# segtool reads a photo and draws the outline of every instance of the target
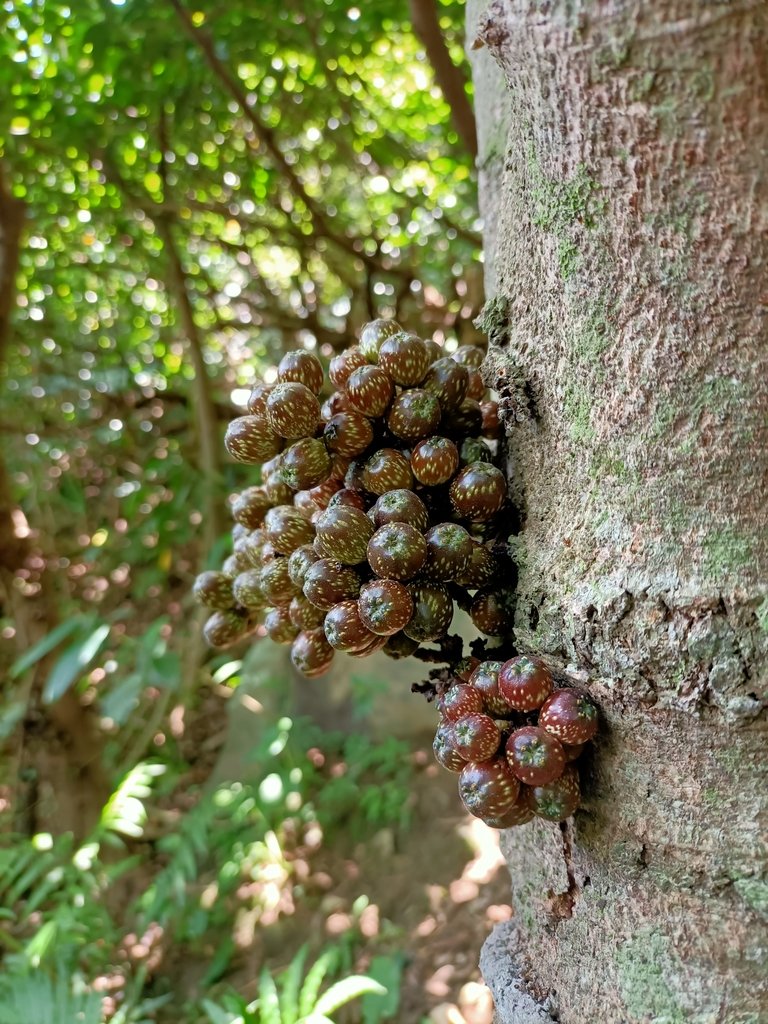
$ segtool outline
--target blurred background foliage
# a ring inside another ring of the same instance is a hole
[[[0,953],[8,970],[0,987],[0,1020],[47,1020],[39,1006],[68,994],[74,1019],[155,1020],[168,993],[152,993],[152,956],[169,940],[192,947],[214,927],[222,936],[205,985],[226,974],[245,905],[250,929],[262,918],[266,875],[280,880],[269,899],[289,899],[301,880],[289,865],[313,827],[323,834],[359,823],[403,827],[405,750],[385,748],[379,757],[339,735],[308,738],[306,722],[269,727],[254,758],[261,781],[204,788],[215,758],[203,752],[217,720],[208,700],[239,682],[239,660],[206,654],[199,641],[200,619],[187,596],[194,575],[226,553],[226,494],[252,481],[246,468],[227,463],[220,443],[226,422],[287,349],[307,346],[326,358],[352,341],[364,321],[389,314],[425,336],[469,342],[483,297],[472,119],[463,55],[463,5],[457,0],[346,0],[234,0],[7,0],[0,8],[0,360],[3,396],[0,418],[0,561],[4,679],[0,723],[5,752],[0,777]],[[255,1002],[195,1005],[184,1019],[293,1024],[304,963],[295,962],[286,993],[267,974]],[[313,742],[328,764],[343,765],[330,789],[305,755]],[[327,978],[354,968],[348,947],[327,959]],[[384,1004],[368,993],[364,1019],[375,1023]],[[49,968],[44,985],[22,988],[41,963]],[[246,877],[260,892],[235,898]]]

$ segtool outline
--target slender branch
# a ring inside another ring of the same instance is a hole
[[[465,146],[474,159],[478,154],[476,124],[473,111],[465,90],[464,76],[459,68],[453,63],[440,27],[438,10],[436,0],[410,0],[411,19],[414,30],[424,45],[437,81],[450,108],[454,125]]]

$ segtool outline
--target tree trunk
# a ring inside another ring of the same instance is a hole
[[[540,822],[503,833],[513,886],[515,921],[488,941],[482,961],[502,1022],[759,1024],[768,1020],[768,885],[766,881],[765,686],[768,662],[768,329],[768,8],[761,2],[708,3],[686,0],[544,3],[533,0],[470,3],[480,150],[481,208],[488,228],[486,324],[492,339],[487,378],[503,398],[509,447],[511,486],[521,505],[520,578],[515,633],[519,646],[591,688],[604,710],[601,734],[583,778],[583,808],[563,827]]]

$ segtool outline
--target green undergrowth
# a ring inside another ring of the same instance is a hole
[[[354,979],[355,929],[345,939],[345,948],[306,948],[293,966],[293,992],[308,953],[317,958],[304,983],[319,975],[315,992],[320,1010],[306,992],[301,1013],[292,1011],[293,996],[283,1006],[279,994],[287,976],[275,977],[264,967],[256,1000],[239,995],[226,980],[237,968],[239,951],[303,901],[317,898],[306,890],[307,864],[326,845],[360,842],[382,830],[408,828],[411,764],[408,745],[396,740],[373,745],[364,737],[324,732],[309,722],[282,717],[268,730],[255,749],[253,782],[225,782],[211,789],[186,784],[183,767],[160,761],[139,763],[126,774],[103,809],[98,824],[83,843],[75,843],[71,834],[14,837],[0,853],[0,1024],[25,1020],[125,1024],[141,1024],[171,1010],[177,1024],[293,1024],[333,1020],[334,1009],[353,997],[368,1008],[362,1020],[373,1023],[393,1019],[378,1010],[392,1005],[379,982]],[[178,958],[199,964],[198,997],[179,1006],[165,963]],[[343,979],[348,983],[323,999],[319,982]],[[392,988],[393,964],[377,965],[379,975],[389,974]]]

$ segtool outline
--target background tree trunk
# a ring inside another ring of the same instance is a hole
[[[529,0],[471,2],[469,41],[474,47],[483,213],[489,227],[486,325],[493,336],[488,381],[500,391],[506,410],[511,479],[523,511],[516,635],[521,649],[542,655],[557,670],[588,684],[605,711],[601,735],[584,780],[584,808],[563,827],[540,822],[504,834],[517,917],[486,946],[482,965],[504,1023],[556,1019],[565,1024],[624,1022],[757,1024],[767,1020],[765,693],[768,634],[768,345],[768,9],[762,2],[707,3],[691,0],[542,3]]]

